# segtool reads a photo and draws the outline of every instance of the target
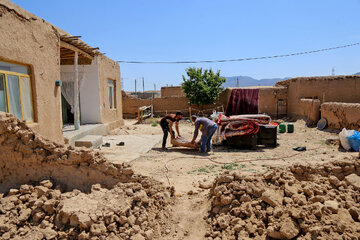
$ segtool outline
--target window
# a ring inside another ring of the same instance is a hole
[[[115,90],[115,81],[113,80],[108,80],[108,93],[109,103],[109,107],[110,109],[114,109],[116,104],[115,101],[116,100],[115,95],[116,91]]]
[[[33,114],[33,106],[31,84],[31,80],[29,74],[29,68],[24,66],[0,61],[0,111],[7,112],[12,114],[21,120],[26,120],[26,122],[33,122],[34,119]]]

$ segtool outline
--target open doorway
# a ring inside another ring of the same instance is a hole
[[[71,105],[68,103],[62,93],[61,95],[62,111],[62,115],[63,125],[67,125],[75,123],[74,122],[74,115],[71,110]]]

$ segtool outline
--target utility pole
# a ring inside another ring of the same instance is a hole
[[[124,90],[124,78],[121,78],[121,89]]]
[[[237,76],[237,87],[239,87],[239,80]]]
[[[144,77],[142,77],[142,81],[143,89],[143,94],[142,95],[144,100]]]
[[[335,76],[335,67],[333,67],[332,70],[332,75]]]
[[[135,95],[137,93],[136,84],[137,86],[136,82],[136,78],[134,79],[135,81]]]
[[[154,84],[153,98],[153,100],[155,95],[156,89],[156,84]]]

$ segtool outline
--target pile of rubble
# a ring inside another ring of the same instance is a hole
[[[153,239],[167,233],[168,227],[166,226],[169,215],[174,193],[173,188],[166,188],[160,183],[150,178],[134,174],[131,168],[123,164],[113,164],[107,161],[102,154],[87,149],[61,145],[47,140],[36,134],[25,124],[9,114],[0,112],[0,239],[123,239]]]
[[[0,193],[0,239],[18,238],[27,239],[142,239],[153,239],[165,234],[167,220],[170,211],[169,207],[172,201],[171,192],[165,191],[160,184],[144,177],[139,183],[119,183],[111,189],[102,188],[99,184],[93,185],[90,193],[84,193],[77,190],[63,193],[59,190],[59,186],[54,186],[50,180],[43,180],[37,185],[21,185],[20,189],[11,189],[4,198]]]
[[[77,189],[88,192],[93,184],[99,183],[107,187],[111,187],[119,181],[124,182],[132,181],[137,178],[134,174],[132,170],[123,164],[113,164],[107,161],[103,155],[97,152],[84,148],[74,148],[70,146],[55,143],[44,138],[37,134],[24,123],[20,121],[10,114],[0,112],[0,192],[5,192],[11,188],[18,187],[23,183],[31,181],[40,181],[47,178],[55,180],[68,190]]]
[[[231,174],[227,172],[217,178],[210,192],[211,196],[211,208],[210,215],[207,220],[210,226],[206,234],[207,239],[308,239],[357,239],[360,235],[360,163],[355,159],[346,159],[342,161],[334,162],[319,166],[313,166],[298,164],[294,165],[287,170],[278,169],[274,168],[262,175],[247,176],[236,173]]]

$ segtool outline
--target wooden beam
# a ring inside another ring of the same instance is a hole
[[[75,52],[77,52],[86,57],[92,60],[94,58],[91,55],[80,49],[79,48],[72,45],[63,41],[60,41],[60,47],[66,48],[71,50]]]
[[[82,37],[83,36],[70,36],[65,38],[72,39],[78,39]]]

